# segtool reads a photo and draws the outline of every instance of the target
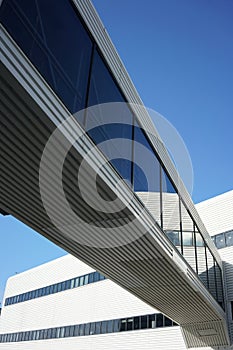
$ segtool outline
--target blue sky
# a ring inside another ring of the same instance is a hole
[[[194,172],[194,184],[193,199],[195,203],[227,191],[233,189],[233,162],[232,158],[233,144],[233,23],[233,0],[227,0],[116,0],[94,0],[93,2],[125,65],[145,105],[159,112],[174,125],[182,137],[188,149],[192,160]],[[1,301],[6,280],[10,276],[65,254],[63,250],[57,247],[12,217],[0,217],[1,245],[0,262],[1,266],[0,285],[0,299]]]

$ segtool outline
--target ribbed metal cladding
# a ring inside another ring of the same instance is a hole
[[[3,29],[1,35],[2,42],[1,87],[1,179],[0,183],[1,195],[0,206],[5,210],[30,226],[83,261],[104,274],[118,284],[183,326],[191,324],[194,330],[201,323],[212,326],[212,322],[216,323],[217,333],[214,342],[222,345],[228,343],[227,332],[221,331],[225,328],[225,314],[198,279],[192,272],[183,258],[173,248],[171,244],[159,228],[150,212],[146,210],[143,218],[135,220],[134,225],[129,232],[121,226],[118,232],[119,236],[125,234],[132,238],[131,242],[123,246],[117,246],[110,248],[103,248],[91,247],[91,234],[99,233],[96,224],[105,223],[105,216],[93,216],[93,212],[85,207],[80,207],[81,199],[75,185],[77,167],[83,156],[83,145],[87,148],[92,146],[91,141],[86,137],[83,144],[73,148],[66,165],[65,182],[69,199],[73,209],[80,212],[91,225],[74,227],[67,225],[72,219],[65,216],[64,208],[60,205],[58,197],[56,203],[51,196],[49,205],[54,208],[61,225],[67,226],[67,230],[65,235],[53,225],[46,213],[41,200],[39,188],[38,175],[41,156],[46,142],[56,126],[70,116],[67,110],[9,37]],[[130,218],[136,218],[138,213],[143,206],[139,199],[134,194],[129,208],[112,218],[112,223],[126,224]],[[101,189],[110,198],[115,192],[114,184],[118,182],[119,178],[117,174],[109,165],[101,175],[103,183]],[[51,193],[56,192],[56,173],[47,180],[48,189]],[[124,202],[124,196],[131,196],[130,189],[122,183],[118,197]],[[93,166],[100,164],[102,154],[96,150],[90,162]],[[186,341],[189,347],[193,345],[196,338],[196,333]],[[85,234],[87,238],[87,245],[81,244],[78,238]],[[211,339],[205,339],[205,345],[212,345]],[[88,187],[89,178],[88,173],[86,179]],[[100,245],[104,242],[98,237]],[[113,236],[105,238],[114,240]],[[60,148],[55,151],[59,154]]]

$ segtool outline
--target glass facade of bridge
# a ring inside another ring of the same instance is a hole
[[[76,113],[85,108],[99,104],[113,102],[128,102],[118,85],[99,49],[94,39],[85,26],[72,0],[42,0],[38,1],[30,0],[4,0],[2,4],[0,18],[3,25],[34,66],[72,114],[77,114],[78,121],[97,145],[109,139],[113,145],[116,138],[128,139],[127,160],[120,155],[109,161],[119,174],[135,192],[153,192],[156,210],[155,217],[156,221],[169,239],[185,258],[191,267],[197,274],[205,286],[219,303],[223,305],[222,273],[220,267],[180,195],[172,180],[168,175],[165,168],[136,117],[129,107],[125,103],[124,118],[120,116],[122,123],[113,123],[92,127],[93,122],[91,113],[85,113],[80,116]],[[150,159],[141,150],[139,144],[143,145]],[[102,146],[101,151],[109,158],[107,150]],[[147,171],[146,175],[140,165],[142,162]]]

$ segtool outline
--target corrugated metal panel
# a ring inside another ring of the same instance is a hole
[[[52,349],[61,350],[75,350],[79,349],[86,350],[136,350],[140,350],[144,348],[147,350],[186,350],[179,327],[177,327],[172,329],[173,328],[164,329],[126,332],[112,334],[108,334],[95,336],[95,335],[83,337],[69,338],[36,341],[34,342],[26,342],[16,343],[0,344],[0,349],[8,350],[54,350]],[[204,349],[207,350],[211,350],[210,348]]]
[[[195,205],[198,211],[200,216],[204,223],[210,234],[210,235],[214,235],[233,229],[233,190],[227,192],[213,198],[204,201]]]

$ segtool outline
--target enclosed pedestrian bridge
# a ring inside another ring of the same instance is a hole
[[[11,214],[46,237],[170,318],[181,326],[187,347],[225,346],[229,343],[224,300],[222,263],[217,251],[197,213],[191,199],[180,178],[112,43],[90,1],[47,1],[26,1],[3,0],[0,8],[1,26],[1,143],[0,204],[1,212]],[[51,5],[55,6],[51,16]]]

